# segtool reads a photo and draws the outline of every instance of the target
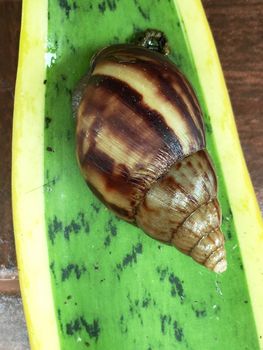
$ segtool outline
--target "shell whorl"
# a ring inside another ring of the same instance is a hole
[[[129,221],[133,221],[137,207],[153,183],[164,174],[171,165],[188,155],[196,152],[205,146],[203,123],[199,106],[191,87],[171,62],[159,54],[140,47],[129,45],[116,45],[101,51],[94,59],[93,70],[87,77],[82,94],[77,94],[78,103],[77,114],[77,147],[78,159],[84,175],[87,181],[101,196],[105,203],[120,216]]]
[[[136,219],[137,225],[154,238],[165,242],[171,244],[184,253],[191,256],[196,261],[217,272],[223,272],[226,268],[226,264],[224,244],[224,236],[220,230],[221,220],[221,211],[217,199],[217,183],[213,168],[206,151],[202,150],[185,158],[181,161],[173,165],[166,174],[155,183],[147,193],[144,199],[141,203],[137,211]]]
[[[216,179],[206,152],[201,150],[205,148],[205,137],[201,111],[195,95],[190,85],[185,78],[167,58],[160,54],[134,45],[115,45],[102,50],[93,58],[91,71],[82,81],[73,98],[73,107],[76,111],[77,123],[77,150],[78,160],[84,176],[89,186],[102,201],[119,216],[140,226],[147,233],[155,238],[173,245],[183,252],[190,255],[197,261],[216,271],[221,272],[224,252],[220,251],[223,237],[219,230],[221,218],[220,210],[216,198]],[[195,216],[197,221],[206,220],[206,226],[199,230],[189,231],[190,224]],[[171,193],[163,191],[163,183]],[[203,248],[205,241],[210,248]],[[197,179],[195,185],[191,176]],[[208,165],[209,171],[203,171]]]

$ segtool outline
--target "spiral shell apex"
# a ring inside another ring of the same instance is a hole
[[[222,272],[227,268],[224,244],[224,237],[220,230],[221,212],[217,198],[217,182],[213,167],[205,148],[205,138],[202,115],[197,99],[189,83],[169,59],[158,53],[142,47],[124,44],[111,46],[100,51],[93,60],[91,70],[82,80],[74,95],[73,104],[77,120],[77,154],[80,167],[88,184],[95,194],[113,211],[120,217],[141,227],[147,234],[156,239],[172,245],[208,268],[217,272]]]

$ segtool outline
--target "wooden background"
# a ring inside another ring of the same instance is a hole
[[[241,142],[249,170],[260,205],[263,210],[263,86],[263,0],[203,0],[204,5],[214,36],[223,68],[235,115]],[[21,11],[21,0],[0,0],[0,90],[0,188],[1,192],[0,199],[0,292],[11,294],[18,293],[19,289],[16,271],[16,266],[11,209],[11,144],[13,103],[18,51]]]

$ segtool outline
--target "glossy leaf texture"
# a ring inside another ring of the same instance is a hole
[[[176,1],[120,1],[116,0],[102,1],[49,1],[48,16],[48,52],[44,133],[45,139],[45,213],[50,267],[58,326],[62,349],[94,349],[101,350],[116,349],[139,350],[184,349],[206,350],[215,349],[259,349],[247,286],[234,225],[219,161],[215,149],[212,131],[202,91],[185,34],[183,21],[176,9]],[[106,45],[127,42],[138,32],[148,28],[160,29],[167,35],[171,49],[170,58],[190,80],[197,94],[204,114],[208,149],[215,165],[219,183],[219,198],[223,211],[222,229],[225,235],[229,269],[222,275],[217,275],[194,263],[172,247],[161,244],[147,236],[139,229],[117,218],[91,193],[81,175],[77,164],[75,150],[75,121],[72,116],[71,102],[72,92],[78,81],[89,69],[90,60],[94,53]]]

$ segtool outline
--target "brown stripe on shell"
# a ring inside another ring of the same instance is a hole
[[[102,84],[96,83],[96,77],[95,77],[92,84],[89,85],[81,105],[78,125],[82,124],[89,134],[93,135],[93,126],[84,121],[93,118],[103,123],[103,129],[107,128],[109,131],[112,138],[112,142],[119,140],[120,144],[127,145],[130,150],[135,151],[143,155],[156,153],[156,147],[161,149],[164,147],[162,137],[162,135],[157,135],[153,128],[147,128],[147,119],[146,121],[134,112],[119,99],[118,95],[107,89],[104,89]],[[141,164],[137,164],[138,171],[146,166],[142,160]],[[98,132],[97,133],[93,136],[97,136]]]
[[[90,146],[88,151],[85,156],[84,163],[92,164],[94,166],[99,169],[102,173],[106,175],[104,179],[108,179],[107,175],[111,175],[113,173],[114,169],[114,164],[115,162],[113,158],[109,157],[106,153],[101,151],[97,148],[96,147],[96,143],[94,143],[94,144]],[[107,188],[113,186],[109,182],[108,180],[107,183]],[[112,181],[116,179],[115,178],[110,180]]]
[[[112,203],[109,203],[103,196],[91,183],[87,181],[87,184],[90,189],[94,194],[103,204],[114,212],[120,217],[124,219],[129,221],[129,217],[132,222],[132,219],[129,212],[123,208],[119,207],[116,205]]]
[[[104,194],[118,192],[118,195],[128,200],[129,204],[129,208],[126,208],[103,198],[103,202],[110,208],[120,216],[125,217],[128,221],[133,220],[135,209],[135,203],[137,203],[138,199],[142,197],[145,189],[145,185],[142,179],[132,177],[129,170],[125,164],[116,164],[116,162],[113,158],[108,156],[107,154],[96,147],[96,142],[94,142],[92,146],[90,146],[88,151],[82,164],[83,169],[86,174],[88,180],[87,183],[93,188],[93,192],[96,187],[92,185],[93,180],[89,173],[94,170],[103,180]],[[102,192],[96,189],[96,194],[101,193]]]
[[[116,79],[105,77],[92,76],[78,111],[77,120],[78,124],[77,128],[79,137],[78,142],[79,161],[87,181],[100,192],[104,193],[110,205],[118,206],[128,213],[127,220],[133,218],[137,206],[153,182],[179,157],[183,157],[182,151],[172,131],[166,126],[162,116],[148,109],[141,103],[142,97],[135,91],[128,91],[129,87],[118,81],[114,86]],[[104,145],[107,141],[110,148],[116,142],[120,147],[124,147],[128,150],[121,159],[109,155],[110,149]],[[132,157],[136,160],[133,165],[128,164]],[[84,155],[83,148],[88,149]],[[121,198],[121,204],[117,202]],[[151,123],[151,118],[155,119]]]
[[[157,88],[160,88],[162,94],[167,97],[169,93],[171,102],[177,101],[177,107],[181,104],[183,108],[181,109],[183,113],[189,113],[188,109],[174,85],[174,82],[179,85],[189,102],[193,110],[194,117],[197,121],[198,125],[196,126],[202,141],[200,148],[203,148],[205,143],[204,127],[202,117],[202,113],[194,91],[188,81],[170,60],[157,52],[153,52],[144,48],[132,45],[124,44],[126,45],[116,45],[103,49],[96,58],[98,64],[108,60],[117,64],[129,65],[136,69],[140,68],[141,72],[145,79],[155,80]],[[190,123],[192,119],[190,116]]]
[[[136,103],[142,100],[142,96],[134,90],[125,88],[125,84],[120,81],[116,80],[118,85],[113,92],[113,85],[110,81],[111,77],[103,77],[95,75],[90,79],[90,83],[86,92],[86,95],[82,102],[80,119],[87,118],[91,116],[95,116],[101,120],[106,127],[110,130],[113,140],[119,139],[124,144],[129,143],[129,148],[138,151],[141,155],[146,154],[150,155],[156,153],[157,146],[159,150],[159,154],[158,163],[163,159],[161,167],[166,167],[174,161],[176,157],[183,157],[181,147],[174,134],[165,123],[162,116],[149,110],[142,103],[136,107]],[[145,168],[144,162],[138,165],[138,170]],[[173,157],[167,163],[167,154],[171,154]],[[169,148],[167,144],[170,139],[174,146]],[[117,88],[122,89],[120,98]],[[156,120],[151,123],[151,118],[156,117]],[[130,97],[124,94],[132,93]],[[136,112],[141,110],[141,114]]]
[[[152,109],[143,102],[143,96],[129,85],[118,79],[107,76],[93,75],[90,80],[90,84],[93,84],[100,88],[108,90],[112,94],[116,95],[119,100],[136,114],[145,120],[147,126],[155,131],[158,136],[163,138],[163,140],[167,147],[168,152],[171,152],[175,159],[183,159],[183,153],[181,145],[177,137],[172,129],[167,126],[165,119],[161,114],[156,111]]]
[[[139,70],[143,74],[144,78],[151,81],[155,84],[158,89],[160,94],[172,104],[175,109],[177,109],[180,114],[183,115],[188,124],[189,129],[190,129],[194,139],[198,139],[200,143],[200,148],[204,148],[205,144],[203,127],[200,123],[200,113],[198,112],[197,116],[190,113],[189,109],[183,99],[172,84],[175,74],[172,75],[164,71],[162,66],[152,61],[144,61],[140,59],[136,59],[136,64],[132,63],[133,67]],[[180,88],[184,89],[186,82],[181,80],[177,80],[180,82]],[[193,118],[198,117],[199,126],[197,126],[194,122]],[[190,104],[194,111],[196,110],[196,107]],[[190,94],[188,92],[187,96],[188,98]],[[193,101],[192,97],[189,102]]]
[[[133,108],[132,104],[127,103],[121,99],[119,94],[114,92],[110,89],[111,85],[108,77],[103,77],[93,76],[86,92],[86,95],[81,104],[79,119],[79,125],[82,124],[86,130],[86,142],[93,143],[95,138],[100,136],[100,130],[107,128],[112,138],[112,142],[119,140],[121,146],[126,145],[130,151],[137,151],[142,157],[141,163],[135,164],[135,172],[139,173],[145,169],[145,156],[158,153],[153,160],[158,161],[158,168],[167,168],[175,159],[175,157],[182,157],[182,152],[179,144],[176,140],[172,130],[167,127],[161,115],[149,110],[142,104],[137,108],[143,112],[138,115],[136,107]],[[130,99],[134,102],[141,100],[141,96],[134,91]],[[174,152],[170,151],[167,144],[171,140],[175,145],[171,148]],[[85,120],[91,120],[92,118],[93,122],[86,126]],[[121,95],[125,93],[129,94],[128,89],[123,89]],[[160,118],[151,124],[152,117]],[[169,152],[174,157],[167,159]],[[81,136],[80,142],[85,142]],[[120,88],[124,87],[120,81]],[[163,138],[164,134],[170,134]],[[85,133],[81,130],[82,136]],[[125,154],[125,159],[129,154]]]
[[[187,80],[180,71],[173,67],[177,72],[178,73],[174,77],[178,82],[184,93],[187,97],[190,102],[194,112],[196,118],[197,118],[199,125],[200,129],[204,132],[203,133],[205,137],[204,130],[204,126],[201,108],[197,99],[195,92],[192,87]]]
[[[83,147],[85,136],[86,138],[85,132],[82,128],[81,130],[77,130],[76,138],[78,161],[80,166],[81,166],[85,157],[85,152],[83,151]]]

